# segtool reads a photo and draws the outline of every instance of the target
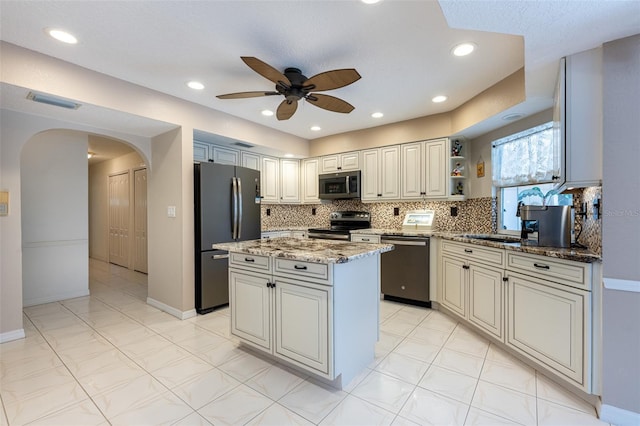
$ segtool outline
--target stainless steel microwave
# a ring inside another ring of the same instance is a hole
[[[319,175],[319,199],[347,199],[360,198],[361,194],[361,171],[349,171],[347,172],[332,173]]]

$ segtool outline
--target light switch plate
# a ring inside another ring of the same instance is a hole
[[[167,211],[167,216],[171,218],[175,218],[176,216],[176,206],[168,206]]]

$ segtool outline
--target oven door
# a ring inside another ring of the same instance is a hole
[[[344,172],[319,175],[319,199],[341,199],[360,198],[360,171],[355,171],[351,172]]]
[[[308,238],[313,239],[326,239],[333,240],[350,241],[350,232],[327,230],[329,229],[309,229],[307,234]]]

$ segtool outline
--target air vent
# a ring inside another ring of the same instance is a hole
[[[27,99],[37,102],[60,107],[68,109],[78,109],[81,105],[81,104],[68,100],[56,97],[50,95],[46,95],[32,92],[28,92]]]
[[[243,148],[252,148],[255,146],[250,144],[242,142],[236,142],[232,144]]]

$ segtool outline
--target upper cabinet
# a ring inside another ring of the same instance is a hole
[[[564,144],[561,144],[561,154],[565,158],[560,162],[562,169],[560,179],[564,187],[579,187],[598,186],[602,184],[603,132],[602,115],[603,96],[602,47],[569,56],[561,62],[558,83],[556,88],[554,108],[554,124],[559,125],[560,139],[564,138]]]
[[[362,174],[361,195],[362,201],[373,201],[396,200],[400,199],[400,146],[397,145],[362,151]]]
[[[241,151],[241,166],[260,171],[261,169],[261,155],[243,151]]]
[[[240,165],[240,151],[235,150],[213,146],[212,153],[211,157],[214,163],[224,164],[231,165]]]
[[[279,202],[280,193],[279,189],[280,173],[280,166],[279,159],[266,156],[262,157],[261,178],[261,194],[263,202],[271,203],[275,203]]]
[[[360,151],[352,152],[325,156],[320,158],[321,164],[320,174],[342,171],[359,170],[360,168]]]
[[[299,160],[287,159],[280,159],[280,202],[285,203],[298,203],[300,200],[300,179]]]
[[[318,181],[320,158],[309,158],[301,160],[301,201],[304,203],[320,203],[319,194],[319,185]]]
[[[401,145],[401,175],[402,199],[436,198],[447,198],[447,176],[449,172],[447,151],[448,139],[438,139],[429,141],[405,144]]]
[[[448,145],[443,152],[445,156],[448,167],[442,176],[445,176],[448,172],[449,180],[448,178],[449,196],[449,200],[464,200],[467,192],[467,179],[469,171],[466,165],[466,159],[465,157],[467,149],[463,140],[459,139],[453,139]]]

